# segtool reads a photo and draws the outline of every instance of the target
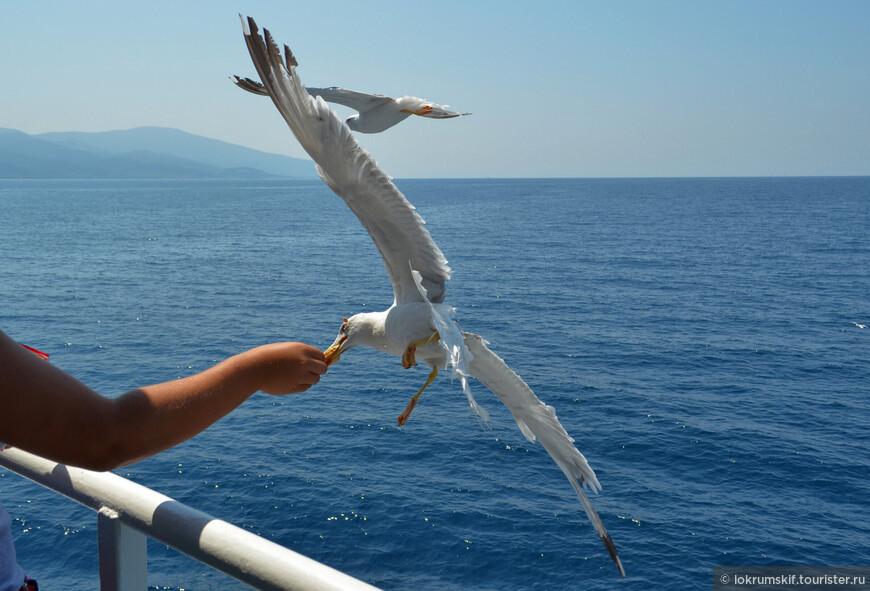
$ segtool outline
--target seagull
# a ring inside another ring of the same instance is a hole
[[[531,388],[498,356],[488,348],[488,342],[479,335],[461,331],[453,319],[454,310],[445,302],[446,284],[452,272],[443,254],[430,235],[421,216],[353,135],[322,97],[309,95],[296,73],[297,60],[285,44],[284,57],[268,30],[261,35],[254,20],[250,17],[241,21],[247,47],[266,91],[304,149],[311,156],[323,181],[351,208],[370,235],[381,254],[394,290],[394,302],[386,311],[361,313],[345,319],[332,345],[324,353],[330,365],[349,350],[362,344],[400,357],[406,370],[421,361],[432,369],[426,381],[397,419],[402,427],[425,389],[448,366],[459,380],[470,405],[482,423],[488,422],[488,413],[473,399],[467,379],[473,376],[494,393],[511,412],[521,432],[531,442],[539,441],[571,483],[592,525],[624,578],[625,574],[614,543],[582,487],[598,492],[601,488],[595,474],[557,418],[554,409],[537,398]]]
[[[404,96],[397,99],[384,95],[363,93],[338,87],[320,88],[307,87],[307,92],[314,96],[319,96],[328,102],[340,104],[355,109],[359,113],[348,118],[345,122],[351,130],[370,134],[383,132],[412,115],[441,119],[453,118],[472,114],[449,110],[447,105],[440,105],[414,96]],[[252,93],[260,95],[269,95],[264,85],[249,78],[232,76],[231,80],[239,87]]]
[[[852,322],[852,324],[861,329],[864,329],[868,327],[866,325],[855,322]]]

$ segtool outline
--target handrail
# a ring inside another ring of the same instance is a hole
[[[303,591],[378,591],[375,587],[245,530],[183,504],[153,490],[112,473],[100,473],[62,465],[14,448],[0,452],[0,465],[96,511],[99,525],[101,590],[108,591],[146,588],[147,569],[145,536],[155,539],[200,562],[259,589]]]

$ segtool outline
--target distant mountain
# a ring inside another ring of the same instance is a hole
[[[78,132],[58,132],[30,135],[20,131],[0,128],[0,178],[231,178],[292,177],[311,178],[317,175],[311,162],[247,148],[169,128],[142,127],[127,130],[92,133]]]

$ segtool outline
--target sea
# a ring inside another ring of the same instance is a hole
[[[716,565],[870,565],[870,178],[808,178],[572,179],[400,179],[395,182],[419,211],[454,271],[448,295],[462,329],[480,334],[557,414],[596,472],[603,491],[590,495],[618,549],[628,577],[622,581],[565,478],[540,445],[527,442],[505,408],[477,381],[471,390],[492,419],[481,426],[456,382],[444,374],[427,390],[406,427],[395,419],[428,375],[425,367],[403,369],[398,358],[359,348],[344,355],[312,390],[279,398],[260,393],[189,442],[115,473],[387,590],[588,590],[711,589]],[[332,343],[345,315],[389,307],[393,294],[378,251],[349,209],[318,180],[0,180],[0,327],[13,338],[51,354],[51,362],[110,398],[138,386],[189,376],[231,355],[268,342],[298,340],[323,348]],[[46,589],[98,589],[96,516],[89,509],[0,468],[0,499],[10,514],[20,564]],[[149,586],[155,590],[229,590],[249,588],[154,541],[149,541]]]

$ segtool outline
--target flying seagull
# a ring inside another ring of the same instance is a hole
[[[397,99],[385,95],[364,93],[337,87],[321,88],[308,87],[307,92],[314,96],[319,96],[328,102],[340,104],[356,110],[359,114],[350,116],[345,122],[350,129],[363,133],[379,133],[397,124],[412,115],[441,119],[452,118],[471,114],[448,110],[447,105],[440,105],[414,96],[404,96]],[[240,88],[259,95],[269,95],[263,84],[247,78],[232,75],[231,79]]]
[[[553,408],[539,400],[527,384],[487,347],[488,343],[481,336],[461,331],[453,320],[453,309],[445,303],[446,283],[452,273],[444,256],[425,227],[423,219],[364,148],[360,147],[348,128],[321,97],[310,96],[296,74],[297,61],[285,44],[284,57],[267,29],[261,37],[254,19],[241,19],[247,46],[264,88],[302,146],[310,154],[322,179],[351,208],[372,238],[382,256],[394,290],[394,303],[384,312],[361,313],[345,319],[333,344],[325,352],[329,364],[353,347],[364,345],[402,357],[402,365],[407,369],[421,361],[432,369],[426,382],[399,417],[399,424],[404,425],[424,389],[435,379],[439,371],[449,367],[459,379],[471,407],[483,423],[489,416],[473,399],[467,379],[470,375],[482,382],[508,407],[526,439],[539,441],[567,477],[621,575],[626,576],[615,546],[582,486],[597,492],[601,487],[591,467],[558,420]]]

